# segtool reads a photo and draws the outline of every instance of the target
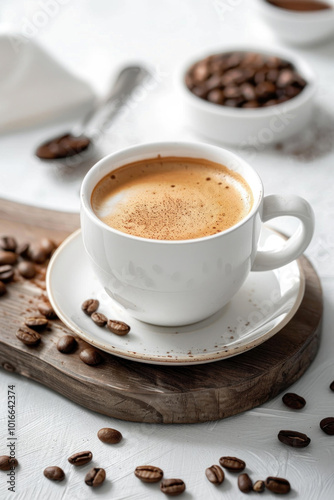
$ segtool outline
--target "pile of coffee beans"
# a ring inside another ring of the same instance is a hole
[[[0,296],[7,294],[7,285],[11,282],[18,281],[21,277],[25,280],[31,280],[40,277],[44,280],[46,267],[52,254],[57,247],[56,243],[48,238],[42,238],[40,241],[33,243],[26,242],[18,243],[15,237],[6,235],[0,237]],[[16,332],[16,336],[21,342],[30,347],[37,346],[41,340],[41,334],[48,326],[49,320],[57,318],[56,314],[46,296],[42,295],[37,305],[38,315],[25,318],[23,323]]]
[[[0,237],[0,296],[4,296],[7,291],[7,284],[15,280],[17,275],[29,280],[33,278],[39,273],[41,269],[39,265],[46,264],[53,252],[57,246],[53,241],[48,238],[42,238],[38,243],[30,244],[26,242],[20,243],[12,236],[5,235]]]
[[[104,314],[97,312],[99,305],[99,301],[95,299],[86,299],[82,304],[81,308],[86,315],[90,316],[94,323],[101,327],[107,326],[109,331],[119,336],[124,336],[130,332],[130,326],[123,322],[113,319],[108,319]]]
[[[297,96],[305,87],[307,83],[290,62],[278,57],[251,52],[228,52],[224,53],[211,55],[193,65],[188,71],[185,77],[185,84],[194,95],[215,104],[236,108],[261,108],[276,105],[287,101]]]

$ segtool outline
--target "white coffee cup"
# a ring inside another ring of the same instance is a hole
[[[242,159],[227,150],[206,144],[185,142],[158,142],[135,146],[109,155],[93,166],[84,178],[81,189],[81,223],[83,243],[90,262],[101,285],[111,298],[127,310],[130,315],[145,322],[166,326],[179,326],[193,323],[205,319],[219,310],[235,295],[251,271],[266,271],[286,265],[301,255],[311,241],[314,228],[314,218],[312,208],[304,199],[293,195],[271,195],[264,198],[262,182],[257,173]],[[101,179],[114,170],[132,162],[157,157],[158,155],[204,159],[221,164],[238,173],[244,178],[252,190],[254,202],[251,210],[239,223],[220,233],[196,239],[169,241],[148,239],[126,234],[110,227],[100,220],[91,207],[91,196],[94,188]],[[293,216],[300,219],[299,227],[280,249],[265,251],[257,251],[262,223],[280,216]]]

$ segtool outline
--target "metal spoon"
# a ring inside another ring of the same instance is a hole
[[[142,83],[151,76],[148,70],[140,66],[130,66],[124,68],[119,74],[108,97],[89,112],[84,118],[79,127],[74,128],[72,131],[53,138],[43,143],[36,149],[35,154],[40,160],[48,163],[53,162],[63,162],[69,159],[72,166],[87,160],[87,156],[91,155],[94,144],[124,105],[136,87]]]

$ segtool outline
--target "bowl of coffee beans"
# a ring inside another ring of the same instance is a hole
[[[223,144],[233,144],[245,147],[281,142],[302,130],[311,119],[315,90],[315,77],[312,70],[305,61],[286,51],[277,52],[235,49],[211,54],[184,64],[180,72],[178,84],[181,96],[185,121],[194,131],[205,137]]]
[[[334,36],[334,0],[256,0],[256,5],[261,16],[277,37],[288,43],[296,45],[311,45],[326,41]]]

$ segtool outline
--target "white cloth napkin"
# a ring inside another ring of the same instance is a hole
[[[33,40],[28,41],[17,35],[0,34],[0,132],[6,132],[29,126],[33,126],[58,117],[65,113],[74,112],[85,105],[93,104],[94,94],[90,86],[67,70]]]

